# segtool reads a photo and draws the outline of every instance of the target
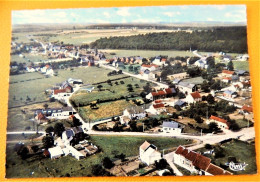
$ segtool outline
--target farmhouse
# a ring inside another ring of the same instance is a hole
[[[158,162],[161,158],[161,154],[158,150],[157,152],[157,147],[155,145],[151,144],[146,141],[139,147],[139,156],[141,161],[147,165],[149,165],[155,163],[156,160]]]
[[[237,97],[237,92],[229,90],[225,90],[223,94],[224,97],[230,99]]]
[[[132,120],[133,119],[141,119],[145,117],[146,117],[147,113],[145,111],[143,107],[137,106],[131,106],[127,108],[123,111],[123,116],[125,116]]]
[[[211,159],[193,151],[191,151],[182,146],[179,146],[175,152],[174,151],[173,162],[176,164],[188,170],[192,173],[195,173],[201,175],[224,175],[229,174],[233,174],[211,163]]]
[[[154,71],[158,68],[158,65],[153,64],[149,65],[143,64],[140,69],[140,71],[144,72],[145,70]]]
[[[72,142],[78,143],[80,141],[84,139],[84,134],[83,130],[79,125],[78,127],[74,127],[66,130],[62,133],[62,139],[65,145],[71,145]]]
[[[164,121],[162,126],[163,128],[163,133],[179,134],[181,134],[182,130],[182,126],[178,123],[174,121]]]
[[[152,104],[148,109],[146,109],[147,112],[155,115],[159,114],[163,112],[166,112],[166,109],[164,104],[160,103],[156,104]]]
[[[152,92],[147,95],[146,94],[146,99],[153,100],[153,101],[158,99],[162,99],[164,98],[173,96],[176,92],[177,91],[173,88],[165,88],[167,89],[156,91],[157,92]]]
[[[253,111],[253,110],[252,106],[246,105],[244,105],[240,110],[239,112],[242,114],[246,114],[254,112]]]
[[[187,72],[182,72],[184,73],[179,73],[171,75],[168,75],[167,78],[172,81],[176,79],[184,79],[188,77],[188,76]]]
[[[220,129],[229,129],[229,127],[230,123],[228,121],[218,117],[211,115],[211,117],[207,120],[206,121],[207,125],[208,124],[212,122],[215,122],[218,126]]]
[[[222,70],[222,72],[220,76],[223,77],[230,77],[236,73],[234,71],[226,70]]]
[[[40,109],[36,109],[35,112],[35,116],[39,118],[39,117],[42,118],[41,114],[42,115],[45,115],[43,116],[49,119],[66,119],[70,116],[76,113],[77,112],[74,112],[72,107],[64,107],[62,108],[54,108]]]
[[[49,153],[51,159],[55,159],[61,157],[63,154],[64,156],[64,154],[60,146],[55,146],[57,147],[50,148],[48,149]]]
[[[44,114],[40,112],[37,114],[36,113],[35,119],[38,124],[42,124],[48,122],[49,120],[50,119],[46,118]]]
[[[188,94],[188,95],[185,100],[186,100],[187,103],[193,103],[202,101],[202,98],[199,92],[195,91],[197,92],[195,92]]]
[[[192,83],[182,82],[183,81],[179,82],[176,86],[179,90],[180,91],[186,94],[192,93],[193,92],[197,90],[197,86],[194,84]]]

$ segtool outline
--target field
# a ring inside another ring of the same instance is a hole
[[[91,169],[93,165],[97,164],[101,164],[102,159],[107,156],[112,159],[114,158],[113,151],[117,151],[119,154],[124,153],[126,157],[133,156],[137,156],[139,152],[139,147],[145,140],[156,145],[160,151],[164,148],[168,148],[177,147],[177,146],[191,143],[193,141],[182,139],[156,137],[152,137],[116,136],[91,136],[91,141],[98,146],[102,148],[102,152],[92,156],[86,158],[79,161],[74,158],[70,156],[62,157],[56,160],[52,160],[48,158],[44,158],[40,157],[39,158],[33,157],[25,160],[21,160],[16,154],[13,150],[14,144],[7,144],[7,153],[10,155],[7,155],[6,162],[7,167],[6,170],[6,178],[29,177],[57,177],[64,176],[68,173],[70,176],[87,176],[91,175]]]
[[[123,100],[119,100],[114,102],[109,102],[98,104],[98,109],[91,109],[90,106],[81,107],[80,110],[81,116],[83,116],[84,120],[87,120],[88,118],[91,120],[98,120],[106,118],[110,118],[114,116],[121,115],[124,109],[132,105],[130,102]]]
[[[38,40],[40,39],[46,42],[53,42],[57,41],[61,42],[62,40],[65,44],[69,43],[70,44],[79,45],[84,44],[88,44],[98,39],[103,37],[118,36],[128,36],[142,34],[157,32],[173,32],[173,30],[148,30],[142,29],[138,30],[126,29],[115,29],[117,30],[111,29],[100,30],[96,29],[82,29],[78,30],[66,30],[61,32],[55,31],[46,31],[34,32],[30,32],[30,35],[34,35],[34,37]],[[26,38],[27,33],[13,33],[13,36],[18,38],[17,42],[30,42],[28,38]],[[45,34],[46,36],[39,36],[39,34]],[[48,36],[49,35],[47,34],[51,35],[53,36]]]
[[[58,70],[58,76],[46,78],[40,73],[27,73],[18,75],[14,75],[10,76],[9,80],[12,84],[10,84],[9,91],[9,107],[25,104],[28,95],[33,101],[37,102],[44,101],[48,100],[48,98],[45,94],[45,90],[49,89],[56,85],[57,83],[61,83],[69,78],[81,79],[86,84],[90,84],[105,81],[108,79],[107,74],[111,70],[100,68],[94,67],[90,67],[84,68],[75,68],[72,71],[68,70]],[[110,79],[120,78],[126,75],[117,75],[115,76],[111,76]],[[18,82],[14,84],[13,82]],[[40,78],[42,79],[35,79]],[[15,100],[14,98],[15,95]]]
[[[95,88],[91,93],[83,90],[79,91],[72,96],[71,99],[77,105],[80,103],[85,105],[89,104],[94,101],[101,100],[107,100],[119,98],[123,96],[128,96],[134,94],[138,94],[138,95],[142,92],[143,88],[143,87],[147,82],[136,78],[130,77],[132,78],[126,78],[115,81],[112,81],[112,86],[107,83],[100,84],[98,85],[102,85],[101,91],[100,92],[96,85]],[[127,88],[127,84],[131,84],[133,89],[133,92],[129,92]],[[121,84],[120,81],[124,81],[124,84]],[[108,79],[112,79],[114,77],[108,77]],[[138,88],[134,85],[138,83]],[[115,82],[119,82],[116,85]]]
[[[233,140],[233,141],[221,145],[221,147],[223,150],[224,157],[216,158],[215,159],[212,155],[206,156],[210,158],[211,158],[216,165],[220,166],[220,164],[224,165],[227,161],[228,163],[228,157],[235,157],[238,163],[244,163],[248,164],[243,171],[236,171],[238,172],[232,171],[231,170],[229,171],[235,174],[255,174],[257,171],[256,164],[256,160],[255,145],[253,144],[249,144],[245,142],[237,140]],[[206,150],[204,149],[202,150],[204,151]],[[202,149],[200,149],[201,152]],[[229,169],[230,168],[226,169],[229,170]]]
[[[170,57],[183,56],[183,57],[188,56],[193,56],[195,55],[191,52],[187,51],[180,51],[172,50],[164,51],[146,50],[128,50],[110,49],[100,49],[100,51],[105,52],[106,57],[109,58],[113,58],[114,56],[115,55],[110,55],[110,53],[116,53],[115,57],[116,56],[121,57],[138,56],[141,56],[146,58],[153,57],[160,55],[162,55]]]
[[[7,131],[25,131],[27,127],[29,129],[27,130],[32,130],[36,129],[36,127],[32,121],[30,119],[34,118],[33,117],[33,109],[40,108],[45,108],[42,106],[46,103],[39,103],[41,104],[36,104],[28,105],[23,107],[13,108],[8,110],[8,118]],[[50,108],[53,107],[62,107],[62,105],[60,103],[56,102],[51,102],[47,103]],[[44,128],[44,126],[40,125],[39,128],[39,130],[43,130]],[[27,111],[24,113],[20,112],[23,110]],[[21,134],[21,139],[23,138]]]
[[[249,61],[232,61],[234,66],[234,69],[240,70],[244,70],[249,71]]]
[[[40,60],[46,60],[48,59],[47,56],[41,55],[39,54],[35,55],[37,54],[23,53],[24,57],[25,56],[24,58],[19,56],[20,55],[11,55],[11,62],[17,61],[15,62],[20,63],[25,63],[29,64],[31,62],[40,62]]]
[[[196,78],[191,78],[182,80],[182,82],[190,83],[197,84],[202,84],[204,80],[202,77],[194,77]]]

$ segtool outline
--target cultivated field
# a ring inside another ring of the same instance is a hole
[[[151,143],[155,144],[159,150],[176,147],[182,145],[192,143],[192,141],[190,140],[181,139],[156,137],[149,137],[119,136],[91,136],[91,141],[102,149],[102,152],[97,154],[78,161],[78,160],[70,156],[62,157],[60,159],[52,160],[50,158],[38,157],[35,156],[25,160],[21,160],[21,159],[13,150],[15,144],[7,144],[7,153],[9,154],[6,159],[6,166],[7,164],[6,173],[6,178],[31,177],[56,177],[65,176],[67,173],[71,176],[87,176],[92,175],[91,170],[92,166],[96,164],[101,164],[102,159],[107,156],[114,160],[114,155],[111,153],[116,150],[119,154],[124,153],[126,157],[133,156],[137,156],[139,153],[139,146],[146,140]],[[128,150],[130,146],[131,150]]]
[[[91,120],[97,120],[106,118],[110,118],[114,116],[121,115],[126,107],[133,105],[129,102],[124,100],[117,100],[119,101],[109,102],[98,104],[98,109],[91,109],[90,106],[81,107],[80,109],[80,113],[83,118],[87,121],[88,117]]]
[[[29,64],[31,62],[40,62],[42,60],[46,60],[48,59],[47,56],[42,55],[38,54],[33,54],[23,53],[24,57],[25,56],[24,58],[19,56],[20,55],[11,55],[11,62],[17,61],[15,62],[20,63],[24,63]]]

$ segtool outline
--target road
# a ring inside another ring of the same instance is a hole
[[[154,83],[158,85],[162,88],[167,88],[170,87],[166,84],[162,83],[147,79],[148,78],[143,78],[140,74],[136,75],[131,73],[125,72],[123,70],[123,74],[128,75],[132,77],[133,77],[144,80],[150,82]],[[118,71],[118,69],[114,67],[102,64],[100,64],[100,66],[105,68]]]

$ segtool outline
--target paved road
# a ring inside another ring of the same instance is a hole
[[[13,135],[18,134],[36,134],[36,131],[17,131],[15,132],[7,132],[8,136],[9,135],[15,134]],[[43,131],[38,131],[39,134],[44,134],[47,132]]]

